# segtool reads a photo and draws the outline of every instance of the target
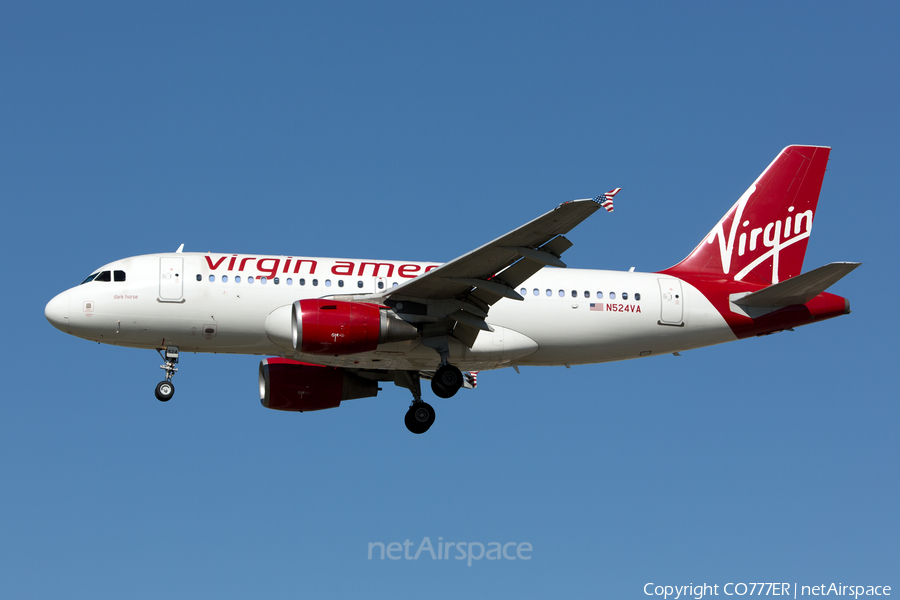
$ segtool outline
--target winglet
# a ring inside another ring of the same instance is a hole
[[[601,206],[609,212],[613,212],[613,200],[614,196],[620,192],[622,188],[616,188],[611,190],[600,196],[595,197],[594,200],[600,202]]]
[[[178,248],[176,251],[176,253],[182,253],[184,247],[184,243],[182,243]]]

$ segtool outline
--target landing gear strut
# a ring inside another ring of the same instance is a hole
[[[156,349],[166,364],[159,366],[166,371],[165,380],[157,384],[155,392],[156,398],[162,402],[166,402],[173,397],[175,389],[171,381],[173,374],[179,370],[174,366],[178,363],[179,353],[178,348],[174,346],[170,346],[165,349],[165,355],[161,349]]]

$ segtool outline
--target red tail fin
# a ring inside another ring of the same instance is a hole
[[[783,150],[688,257],[666,272],[678,275],[698,275],[768,284],[775,283],[800,274],[828,159],[830,148],[811,146],[789,146]]]

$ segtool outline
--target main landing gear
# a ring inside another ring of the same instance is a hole
[[[421,400],[421,394],[420,375],[418,371],[401,371],[396,374],[395,379],[395,384],[410,390],[413,396],[413,400],[405,416],[404,422],[409,431],[416,434],[421,434],[427,431],[435,421],[435,412],[432,406]]]
[[[397,374],[395,381],[396,385],[408,388],[413,396],[413,400],[405,416],[404,422],[409,431],[416,434],[421,434],[427,431],[435,421],[435,411],[433,407],[421,399],[421,390],[420,375],[418,371],[404,371]],[[460,369],[448,363],[444,363],[435,373],[431,381],[432,390],[439,398],[449,398],[455,395],[462,386],[464,379]]]
[[[435,421],[435,412],[432,406],[423,401],[419,400],[418,402],[414,401],[407,412],[404,419],[407,429],[414,434],[421,434],[427,431]]]
[[[435,350],[440,356],[440,365],[431,380],[431,387],[435,395],[441,398],[449,398],[455,395],[463,384],[463,376],[461,370],[449,363],[449,340],[446,334],[429,336],[423,339],[423,344]]]
[[[165,355],[161,349],[156,349],[166,364],[159,366],[166,371],[165,380],[157,384],[155,391],[156,398],[162,402],[166,402],[173,397],[175,389],[171,381],[173,374],[179,370],[174,366],[178,363],[179,352],[177,347],[170,346],[165,349]]]
[[[444,363],[436,372],[431,381],[431,385],[433,393],[441,398],[450,398],[456,394],[463,384],[463,376],[460,369],[448,363]]]

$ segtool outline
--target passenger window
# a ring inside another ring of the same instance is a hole
[[[635,293],[635,301],[640,301],[641,297],[640,293]]]
[[[572,290],[571,293],[571,297],[573,298],[577,298],[578,296],[577,292],[576,290]]]
[[[304,278],[300,278],[298,281],[298,285],[303,286],[305,286],[305,282],[306,283]]]
[[[615,292],[610,292],[609,295],[609,299],[615,299],[616,297]]]
[[[397,282],[393,282],[392,285],[392,287],[397,287],[398,285],[398,283]]]
[[[126,281],[126,277],[125,272],[120,270],[116,270],[115,272],[114,270],[114,281],[117,282],[122,282]]]
[[[82,285],[89,282],[93,281],[97,276],[100,273],[94,273],[90,275],[87,278],[81,282]]]
[[[584,291],[584,298],[589,299],[590,297],[590,292],[588,291]]]
[[[603,293],[602,291],[598,291],[597,294],[596,293],[598,299],[603,299]]]
[[[267,278],[263,276],[259,278],[260,283],[264,285],[265,284],[267,283]]]
[[[565,297],[565,291],[561,289],[560,289],[558,293],[559,297]]]
[[[330,287],[331,285],[331,281],[332,280],[329,279],[325,280],[325,285],[326,287]]]
[[[384,289],[384,282],[382,281],[378,281],[378,289]],[[359,287],[362,287],[362,282],[360,282]]]
[[[533,291],[533,295],[535,296],[539,296],[539,290],[538,288],[534,288]]]
[[[275,285],[279,285],[280,281],[281,280],[277,277],[276,276],[273,280],[273,284]]]
[[[338,280],[338,287],[343,287],[344,285],[344,280]]]
[[[524,296],[527,295],[527,289],[523,287],[519,290],[520,295]]]
[[[227,275],[223,275],[221,278],[221,280],[223,283],[227,283],[228,279],[228,277]]]
[[[361,280],[357,282],[357,287],[361,289],[363,286],[363,280],[362,282]],[[379,283],[381,283],[380,281]]]
[[[247,282],[250,284],[252,284],[254,281],[254,277],[252,276],[248,276],[247,278]]]
[[[311,283],[312,285],[317,287],[318,285],[318,281],[317,279],[313,279]]]
[[[292,278],[287,278],[286,280],[286,284],[289,286],[293,284],[293,282]]]
[[[215,282],[215,275],[211,275],[213,274],[209,275],[209,281],[211,282]]]
[[[623,300],[627,300],[628,298],[628,293],[622,293],[622,298]]]
[[[94,280],[94,281],[103,282],[110,282],[111,280],[111,272],[109,271],[102,271]]]
[[[197,274],[196,277],[197,282],[202,281],[202,276],[201,274]]]
[[[552,291],[551,289],[547,289],[546,292],[546,296],[548,297],[552,297]]]
[[[241,277],[239,276],[235,276],[234,278],[234,282],[236,283],[240,283],[241,281]]]

